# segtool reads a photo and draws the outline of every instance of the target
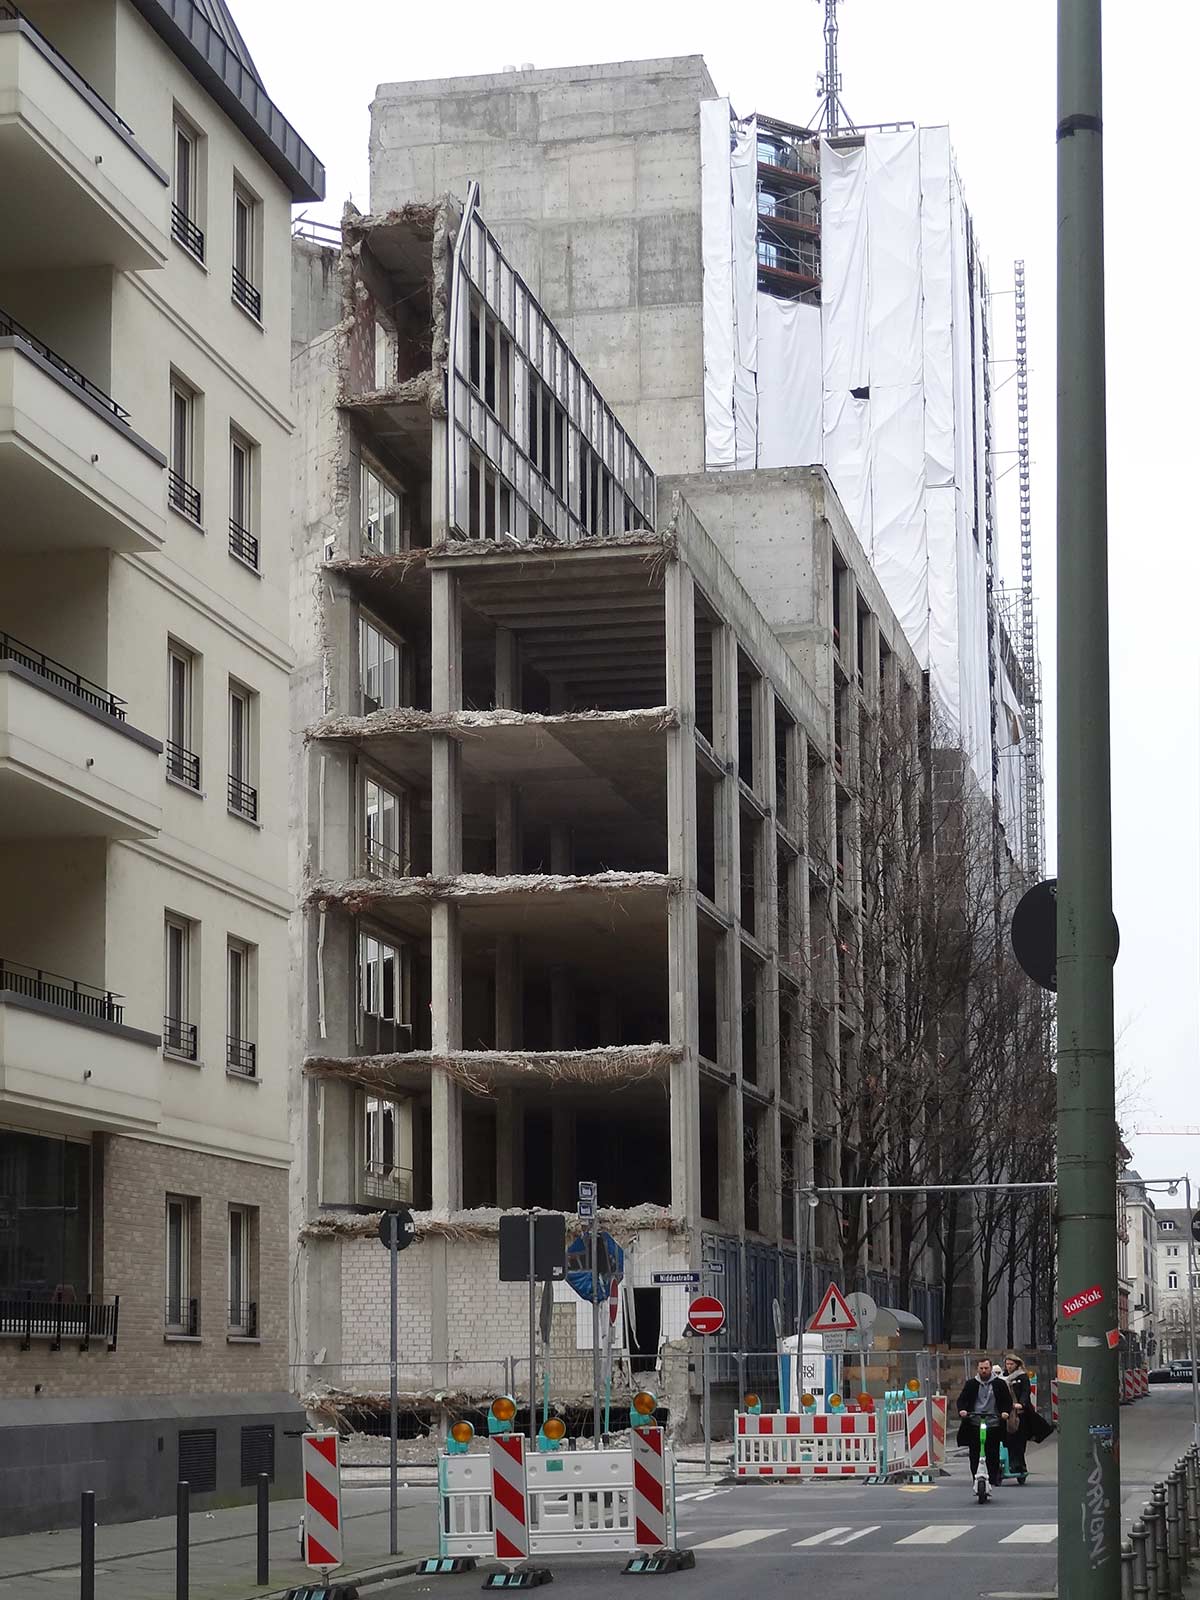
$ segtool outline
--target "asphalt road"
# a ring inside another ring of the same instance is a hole
[[[955,1475],[930,1486],[880,1486],[778,1482],[735,1484],[694,1478],[678,1482],[677,1515],[680,1545],[696,1552],[695,1570],[653,1579],[684,1600],[787,1596],[810,1592],[836,1600],[909,1600],[971,1600],[1001,1596],[1021,1600],[1054,1594],[1057,1550],[1056,1452],[1052,1444],[1029,1452],[1031,1475],[1025,1487],[1009,1481],[983,1506],[975,1500],[965,1458],[948,1462]],[[1191,1442],[1191,1405],[1187,1390],[1165,1387],[1121,1414],[1128,1472],[1122,1475],[1126,1521],[1135,1514],[1150,1485]],[[611,1597],[623,1563],[618,1559],[562,1558],[551,1563],[556,1596]],[[419,1595],[452,1597],[481,1592],[481,1571],[458,1576],[408,1579],[369,1591],[383,1600]]]

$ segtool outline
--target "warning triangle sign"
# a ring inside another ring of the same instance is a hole
[[[808,1324],[808,1331],[819,1333],[852,1332],[857,1329],[858,1324],[844,1296],[835,1284],[830,1284],[817,1310]]]

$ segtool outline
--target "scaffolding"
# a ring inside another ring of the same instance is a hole
[[[758,290],[781,298],[819,305],[821,270],[820,169],[819,133],[761,115],[754,117],[757,143],[757,179],[756,183]]]
[[[1024,262],[1018,259],[1014,264],[1020,547],[1021,559],[1020,654],[1026,699],[1025,776],[1024,793],[1025,815],[1025,867],[1032,882],[1041,879],[1045,857],[1045,831],[1041,737],[1041,693],[1032,572],[1032,537],[1026,312]]]

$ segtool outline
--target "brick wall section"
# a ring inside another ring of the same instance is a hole
[[[115,1136],[105,1139],[102,1157],[103,1185],[102,1250],[97,1250],[94,1291],[107,1297],[120,1294],[119,1347],[112,1355],[102,1346],[81,1353],[76,1342],[64,1340],[62,1351],[52,1352],[45,1341],[35,1340],[30,1351],[20,1351],[16,1339],[0,1339],[0,1395],[32,1395],[38,1383],[47,1397],[119,1394],[206,1394],[285,1391],[290,1387],[287,1363],[288,1300],[287,1171]],[[165,1202],[167,1193],[197,1197],[200,1202],[199,1292],[202,1335],[198,1343],[180,1343],[164,1339],[165,1276]],[[258,1207],[259,1241],[251,1297],[257,1300],[260,1343],[230,1344],[227,1339],[228,1283],[228,1205]]]

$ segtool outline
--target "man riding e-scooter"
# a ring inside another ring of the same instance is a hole
[[[978,1361],[976,1376],[968,1379],[958,1399],[960,1422],[956,1443],[968,1446],[970,1468],[977,1496],[981,1502],[989,1498],[989,1489],[999,1487],[1002,1481],[1000,1455],[1003,1429],[1012,1407],[1012,1397],[1007,1385],[998,1373],[993,1373],[991,1360],[985,1357]],[[986,1466],[986,1473],[980,1470],[981,1457]]]

